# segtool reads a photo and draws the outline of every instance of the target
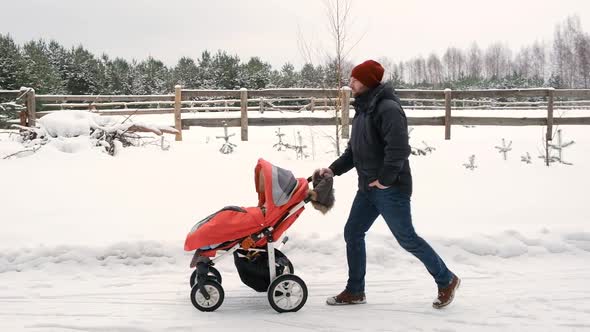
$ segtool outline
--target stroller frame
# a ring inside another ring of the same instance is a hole
[[[275,166],[263,159],[259,159],[254,171],[254,182],[258,196],[258,205],[250,207],[227,206],[196,223],[187,236],[184,247],[185,251],[195,251],[189,267],[195,268],[190,279],[192,304],[200,311],[215,311],[223,302],[224,296],[221,275],[214,265],[229,254],[234,256],[234,261],[242,282],[257,292],[266,292],[271,307],[279,312],[295,312],[303,307],[307,299],[307,287],[302,279],[295,275],[293,265],[279,249],[289,240],[283,234],[299,217],[304,210],[306,203],[311,202],[314,207],[324,213],[318,206],[330,208],[333,203],[332,178],[328,177],[317,182],[318,178],[311,177],[307,178],[296,178],[291,171]],[[314,190],[309,189],[309,182],[313,182]]]
[[[255,243],[266,236],[266,248],[242,248],[242,242],[245,238],[231,241],[237,243],[227,249],[219,249],[221,253],[212,258],[200,255],[200,251],[196,250],[191,263],[196,269],[191,277],[191,300],[194,306],[201,311],[214,311],[222,304],[224,297],[224,292],[221,286],[221,274],[213,267],[215,263],[229,255],[233,255],[238,250],[245,250],[249,252],[263,252],[267,250],[269,275],[271,282],[267,290],[267,296],[271,307],[280,313],[297,311],[303,307],[307,299],[307,288],[304,281],[290,271],[277,276],[276,266],[275,245],[273,238],[273,231],[283,222],[303,208],[312,199],[308,196],[294,206],[273,226],[266,227],[262,231],[250,236]],[[284,290],[293,288],[294,284],[299,289],[302,298],[293,305],[288,300],[286,306],[278,303],[276,294],[286,294],[279,299],[292,296],[289,289],[286,293]],[[281,249],[288,240],[288,236],[284,236],[280,244],[276,249]]]
[[[272,282],[276,277],[276,271],[273,267],[276,265],[276,261],[274,247],[274,242],[272,238],[272,232],[275,227],[269,227],[260,232],[252,238],[256,241],[263,237],[263,236],[267,236],[267,246],[269,268],[270,278]],[[241,241],[221,254],[210,260],[213,266],[217,260],[218,261],[228,255],[233,255],[234,252],[240,249],[246,249],[241,247]],[[309,200],[307,197],[305,200],[299,203],[289,210],[289,213],[284,216],[277,224],[293,215],[297,211],[306,204]],[[283,240],[277,249],[281,249],[284,244],[288,241],[288,237],[284,236]],[[255,248],[248,248],[247,251],[263,251],[263,249]]]

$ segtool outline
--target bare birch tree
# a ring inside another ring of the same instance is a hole
[[[510,74],[511,70],[511,52],[509,48],[503,44],[499,42],[492,44],[487,48],[484,58],[484,65],[485,71],[487,78],[494,78],[498,79],[506,76]]]
[[[335,88],[341,91],[352,68],[352,64],[349,59],[351,51],[355,48],[362,39],[364,35],[357,37],[352,32],[353,23],[352,16],[352,0],[323,0],[327,22],[327,28],[332,46],[328,48],[320,48],[316,47],[299,32],[298,42],[300,51],[306,62],[315,64],[318,54],[325,64],[326,72],[327,76],[323,85],[324,88]],[[342,98],[337,98],[335,104],[335,122],[336,131],[335,142],[337,155],[340,155],[340,141],[341,129],[338,120],[338,116],[342,107],[341,102]]]
[[[476,42],[473,42],[468,51],[467,57],[467,76],[472,79],[478,79],[482,77],[483,62],[482,57],[482,52],[480,48]]]
[[[464,66],[466,61],[462,51],[460,49],[453,47],[449,47],[443,56],[442,60],[444,65],[446,69],[446,76],[447,80],[451,81],[455,81],[460,79],[464,75],[465,71]]]
[[[531,70],[532,78],[537,79],[545,81],[548,77],[547,68],[546,63],[547,65],[547,47],[544,43],[536,42],[531,46]]]
[[[590,36],[584,34],[579,37],[576,43],[576,55],[578,58],[579,67],[578,72],[580,79],[579,87],[588,88],[590,84]]]
[[[434,52],[428,57],[427,64],[427,70],[428,76],[427,80],[433,84],[433,85],[437,86],[443,83],[444,79],[443,80],[443,75],[444,69],[442,63],[439,58]]]

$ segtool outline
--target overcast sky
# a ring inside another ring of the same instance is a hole
[[[329,49],[332,45],[328,34],[325,7],[322,0],[102,0],[98,1],[80,0],[0,0],[0,33],[9,34],[19,43],[40,38],[56,40],[66,47],[81,44],[97,55],[105,53],[112,57],[143,59],[150,55],[172,66],[182,56],[198,58],[203,50],[225,50],[245,60],[252,56],[257,56],[277,67],[289,61],[299,68],[304,61],[298,46],[298,31],[317,49]],[[570,15],[578,15],[585,30],[590,32],[590,0],[429,0],[352,0],[352,25],[351,38],[357,39],[364,36],[351,54],[351,61],[358,62],[371,58],[388,57],[395,61],[404,60],[420,55],[427,56],[433,51],[441,54],[449,46],[466,48],[475,40],[483,48],[495,41],[506,42],[514,51],[537,40],[551,42],[555,25]]]

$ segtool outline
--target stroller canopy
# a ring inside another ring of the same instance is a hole
[[[288,216],[284,214],[296,204],[304,200],[308,191],[307,179],[296,179],[291,172],[274,165],[260,158],[255,168],[255,182],[258,195],[258,207],[245,207],[227,206],[197,223],[188,234],[185,243],[185,251],[197,250],[201,251],[200,255],[207,256],[214,256],[217,250],[230,248],[222,245],[232,241],[242,239],[249,235],[259,232],[266,227],[273,226],[273,240],[277,241],[285,230],[296,220],[303,210],[303,206]],[[267,239],[264,237],[255,243],[256,248],[266,244]]]
[[[275,166],[263,159],[259,159],[255,171],[255,184],[259,199],[258,206],[260,207],[265,206],[269,209],[282,206],[290,200],[297,186],[298,181],[297,180],[291,171]]]

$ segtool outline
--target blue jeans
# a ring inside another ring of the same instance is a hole
[[[378,216],[381,214],[400,246],[418,258],[425,266],[439,287],[444,287],[450,284],[453,275],[442,260],[427,242],[417,235],[412,224],[411,215],[410,196],[397,188],[391,187],[382,190],[372,186],[368,191],[358,191],[353,202],[348,220],[345,226],[344,235],[346,243],[349,277],[346,288],[350,293],[364,292],[365,283],[366,263],[365,234],[370,228]]]

